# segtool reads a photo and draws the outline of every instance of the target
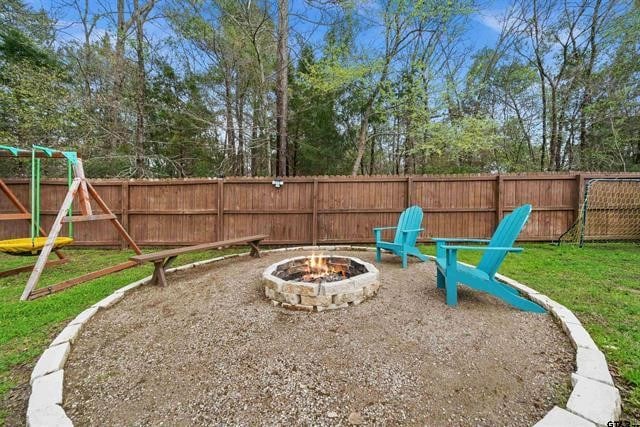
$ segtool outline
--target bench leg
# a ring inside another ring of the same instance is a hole
[[[165,259],[154,262],[154,267],[155,267],[153,275],[151,281],[152,284],[162,287],[166,285],[166,280],[164,268]]]
[[[251,256],[255,258],[259,258],[261,257],[259,249],[259,242],[261,241],[255,241],[253,242],[249,242],[250,247],[251,245],[251,249],[250,256]]]
[[[154,267],[155,267],[151,282],[151,284],[157,285],[162,287],[166,285],[166,278],[165,271],[169,266],[176,258],[178,256],[172,256],[165,259],[159,260],[154,262]]]

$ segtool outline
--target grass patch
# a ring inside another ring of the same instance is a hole
[[[532,287],[571,309],[580,319],[622,381],[618,384],[623,390],[625,412],[636,419],[640,419],[640,245],[621,243],[589,244],[583,248],[567,245],[558,247],[550,244],[524,244],[525,250],[522,254],[508,255],[499,272]],[[476,251],[459,251],[459,261],[476,264],[482,254]],[[421,247],[424,253],[435,254],[435,246],[430,245]]]
[[[19,299],[30,273],[25,273],[0,279],[0,425],[4,424],[8,417],[22,420],[23,414],[10,414],[11,408],[7,406],[6,399],[9,392],[14,387],[28,383],[30,372],[38,357],[62,328],[78,314],[122,286],[152,274],[153,267],[150,263],[110,275],[70,288],[55,294],[27,302],[20,302]],[[65,249],[64,253],[72,259],[70,263],[44,270],[38,288],[48,286],[70,278],[126,261],[133,253],[129,251],[103,250]],[[175,266],[181,265],[226,254],[244,252],[248,248],[234,248],[229,250],[203,252],[182,255],[176,259]],[[36,257],[16,257],[0,254],[0,269],[4,270],[34,263]],[[152,252],[154,249],[145,249],[144,252]]]

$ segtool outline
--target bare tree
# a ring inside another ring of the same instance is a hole
[[[278,156],[276,174],[280,176],[287,176],[287,133],[288,111],[288,27],[288,0],[278,0],[278,16],[277,49],[276,104],[277,136]]]
[[[145,169],[144,165],[145,151],[144,143],[145,137],[145,121],[146,87],[145,57],[144,32],[144,25],[155,3],[155,0],[149,0],[141,7],[138,0],[133,0],[133,14],[132,19],[135,25],[136,41],[135,49],[136,53],[137,77],[135,104],[136,108],[135,147],[135,175],[143,177]]]
[[[384,33],[384,46],[379,71],[371,84],[368,96],[364,100],[361,112],[361,120],[357,135],[357,152],[352,168],[352,175],[357,175],[361,169],[368,139],[369,124],[375,104],[392,69],[394,62],[400,54],[426,33],[436,32],[443,24],[456,14],[458,4],[451,4],[444,7],[427,5],[423,3],[385,1],[380,24]]]

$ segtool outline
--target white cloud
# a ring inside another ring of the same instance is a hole
[[[484,11],[480,13],[479,12],[477,20],[485,26],[493,31],[498,33],[502,31],[502,17],[500,12],[492,11]]]

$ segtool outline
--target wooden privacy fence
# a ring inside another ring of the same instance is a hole
[[[521,204],[532,203],[533,212],[520,240],[553,241],[575,221],[581,201],[585,180],[597,177],[640,177],[640,174],[574,174],[405,176],[339,177],[306,177],[284,178],[284,185],[278,189],[272,183],[272,178],[239,178],[171,180],[96,180],[91,182],[139,245],[152,246],[168,246],[187,245],[229,239],[245,235],[268,234],[267,244],[373,243],[372,227],[395,224],[399,213],[409,205],[419,204],[425,213],[420,241],[427,241],[432,236],[489,238],[500,218]],[[76,245],[91,246],[122,246],[123,242],[108,223],[78,223],[73,227]],[[41,195],[42,224],[48,230],[66,191],[65,181],[43,181]],[[29,236],[28,222],[0,222],[0,239]],[[29,182],[25,180],[6,180],[8,184],[23,203],[29,205]],[[7,200],[0,198],[0,212],[13,212],[13,208]]]

